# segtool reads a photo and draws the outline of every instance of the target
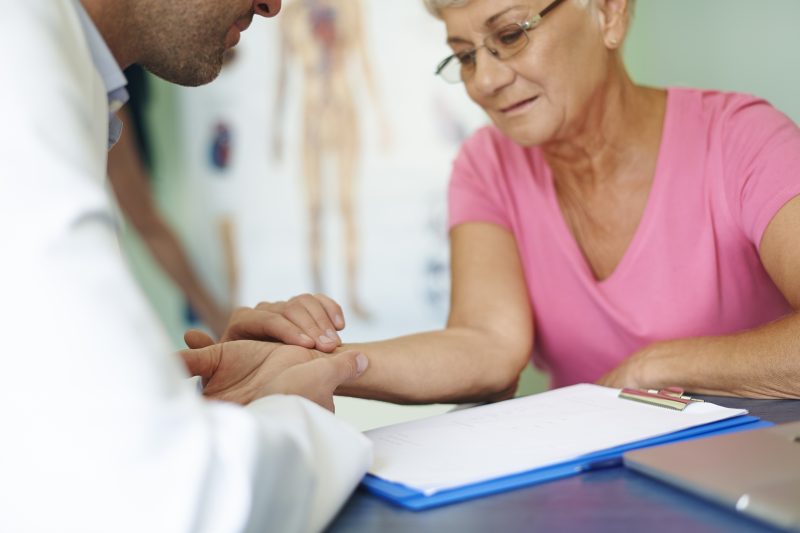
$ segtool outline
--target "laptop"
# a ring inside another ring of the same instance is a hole
[[[800,531],[800,421],[765,428],[681,442],[624,453],[624,462],[627,467],[710,500],[737,511],[781,528]]]

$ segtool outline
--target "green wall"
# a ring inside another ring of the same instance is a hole
[[[643,84],[659,86],[678,85],[748,92],[765,98],[796,121],[800,123],[800,32],[796,29],[800,19],[800,0],[638,0],[632,30],[627,39],[625,51],[626,62],[634,79]]]

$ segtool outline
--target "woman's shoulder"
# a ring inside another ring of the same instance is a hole
[[[463,148],[469,150],[490,148],[494,150],[511,150],[519,146],[509,139],[495,126],[490,123],[479,128],[466,138],[463,144]]]
[[[505,187],[515,187],[530,178],[535,180],[546,175],[542,170],[545,165],[540,149],[536,147],[525,147],[516,143],[504,135],[499,129],[491,124],[478,129],[465,140],[455,161],[453,179],[456,180],[466,178],[486,182],[503,183]]]
[[[669,100],[677,110],[682,110],[696,117],[701,118],[710,125],[717,125],[725,127],[757,128],[771,125],[776,121],[783,122],[789,119],[764,98],[751,94],[739,92],[673,87],[669,90]]]
[[[706,161],[696,169],[714,185],[709,191],[723,194],[725,209],[752,243],[759,243],[765,227],[780,206],[797,193],[797,171],[800,167],[800,130],[794,122],[764,99],[750,94],[719,91],[679,89],[670,92],[670,102],[674,104],[673,119],[680,116],[680,126],[672,129],[671,147],[682,154],[680,161]]]
[[[790,142],[796,145],[800,139],[800,131],[794,121],[761,97],[746,93],[710,90],[680,88],[668,90],[668,121],[673,125],[670,129],[672,137],[679,137],[682,143],[698,143],[710,150],[721,150],[721,157],[726,160],[739,160],[747,154],[758,154],[765,148],[776,142]]]
[[[723,109],[748,103],[761,102],[767,103],[764,99],[752,94],[741,92],[673,86],[667,89],[670,100],[695,101],[710,109]]]
[[[463,143],[460,150],[459,159],[464,159],[482,163],[482,166],[488,164],[510,163],[516,161],[530,161],[535,158],[538,151],[534,148],[526,148],[516,143],[507,137],[494,125],[486,125],[473,132]]]

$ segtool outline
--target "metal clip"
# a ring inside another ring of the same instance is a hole
[[[684,390],[678,387],[669,387],[659,390],[652,389],[647,390],[628,388],[623,388],[620,392],[618,396],[622,398],[681,411],[685,409],[687,405],[697,402],[702,402],[703,400],[693,398],[684,394]]]

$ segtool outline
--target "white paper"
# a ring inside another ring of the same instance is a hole
[[[679,411],[618,398],[619,390],[590,384],[580,384],[526,397],[449,413],[421,420],[383,427],[365,433],[374,443],[374,461],[370,473],[383,479],[405,485],[427,494],[559,463],[590,453],[744,414],[745,410],[727,408],[708,403],[694,403]]]

